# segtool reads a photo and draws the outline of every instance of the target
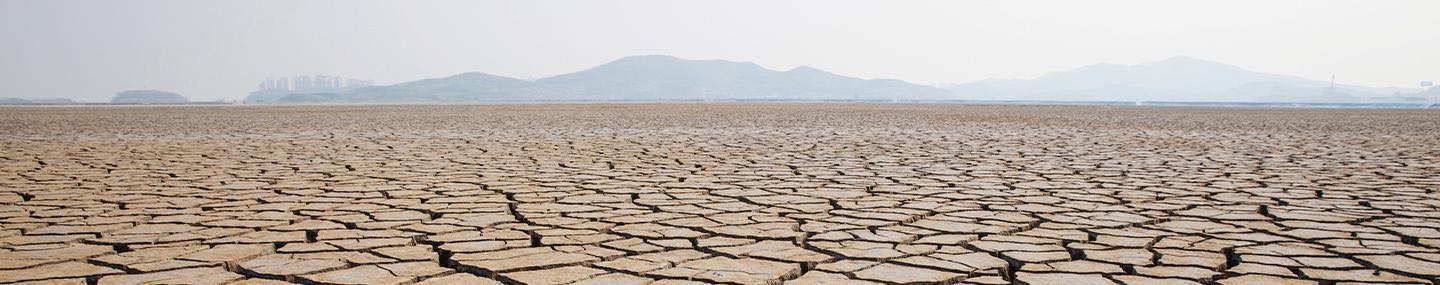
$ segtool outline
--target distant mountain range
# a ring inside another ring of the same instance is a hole
[[[212,101],[192,101],[181,95],[173,92],[158,90],[127,90],[116,93],[109,102],[80,102],[66,98],[42,99],[10,98],[0,98],[0,105],[151,105],[160,104],[167,105],[182,104],[207,105],[230,104],[222,100]]]
[[[808,67],[800,67],[785,71],[768,70],[754,63],[719,60],[689,60],[660,55],[626,57],[587,70],[530,81],[475,72],[384,86],[365,87],[339,92],[315,93],[292,93],[277,98],[270,95],[248,97],[245,102],[256,103],[374,103],[397,102],[476,102],[499,101],[702,101],[771,100],[945,100],[956,99],[953,94],[937,88],[890,79],[863,79],[838,75]]]
[[[0,98],[0,105],[46,105],[69,104],[75,104],[77,102],[67,98],[43,99],[8,98]]]
[[[118,92],[111,100],[111,104],[177,104],[190,103],[189,99],[179,94],[171,92],[158,90],[129,90]]]
[[[436,103],[459,102],[634,102],[661,101],[932,101],[965,100],[1046,101],[1094,102],[1092,101],[1350,103],[1425,104],[1428,98],[1440,98],[1440,89],[1379,88],[1341,84],[1292,76],[1255,72],[1216,62],[1180,56],[1136,65],[1096,64],[1028,79],[992,79],[937,88],[891,79],[864,79],[839,75],[804,66],[784,71],[770,70],[753,63],[722,60],[690,60],[661,55],[626,57],[582,71],[534,80],[525,80],[476,72],[382,86],[357,86],[316,91],[264,90],[253,92],[245,99],[246,103],[276,104],[297,103]],[[119,92],[109,104],[222,104],[226,102],[191,102],[182,95],[149,89]],[[69,99],[38,99],[0,98],[0,105],[69,104],[105,104],[76,102]]]
[[[993,79],[938,88],[889,79],[863,79],[839,75],[804,66],[785,71],[768,70],[754,63],[719,60],[689,60],[661,55],[625,57],[587,70],[535,80],[526,80],[475,72],[384,86],[371,86],[324,92],[257,92],[246,98],[246,103],[374,103],[429,102],[568,101],[723,101],[778,100],[818,101],[829,100],[895,100],[918,101],[953,100],[1090,101],[1250,102],[1340,103],[1353,102],[1422,102],[1429,96],[1418,89],[1380,88],[1340,84],[1291,76],[1254,72],[1226,64],[1186,57],[1178,57],[1134,65],[1098,64],[1048,74],[1032,79]]]
[[[1164,60],[1134,65],[1095,64],[1068,71],[1050,73],[1033,79],[1017,80],[990,79],[972,83],[945,86],[945,89],[956,94],[959,98],[989,100],[1080,101],[1239,101],[1262,102],[1363,102],[1386,101],[1424,101],[1423,97],[1413,96],[1418,89],[1378,88],[1339,84],[1332,86],[1331,82],[1306,79],[1294,76],[1260,73],[1225,64],[1186,57],[1174,57]]]

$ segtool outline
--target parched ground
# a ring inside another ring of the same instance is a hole
[[[299,107],[0,108],[0,283],[49,284],[496,284],[1208,284],[1440,283],[1440,110],[1337,110],[1007,106],[783,104],[721,105],[647,105],[350,106]]]

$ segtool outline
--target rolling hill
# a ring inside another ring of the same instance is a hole
[[[863,79],[835,74],[805,66],[783,71],[767,69],[754,63],[722,60],[690,60],[661,55],[626,57],[584,70],[531,81],[476,72],[383,86],[372,86],[333,92],[276,94],[257,92],[246,98],[246,102],[259,103],[415,103],[438,102],[584,102],[633,101],[787,101],[866,100],[932,101],[940,100],[1111,101],[1244,102],[1400,102],[1422,100],[1413,89],[1377,88],[1342,84],[1332,87],[1330,82],[1284,75],[1256,72],[1216,62],[1180,56],[1136,65],[1096,64],[1028,79],[993,79],[948,86],[942,89],[890,79]]]
[[[246,102],[302,103],[458,102],[529,101],[697,101],[776,100],[942,100],[953,99],[952,94],[940,89],[889,79],[863,79],[838,75],[809,67],[800,67],[786,71],[769,70],[753,63],[718,60],[689,60],[660,55],[625,57],[587,70],[530,81],[475,72],[384,86],[376,86],[331,93],[298,93],[281,96],[272,101],[247,98]]]
[[[1260,73],[1216,62],[1178,56],[1164,60],[1134,65],[1096,64],[1067,71],[1050,73],[1033,79],[1009,80],[995,79],[944,87],[960,98],[998,100],[1081,101],[1241,101],[1264,102],[1343,102],[1371,101],[1378,97],[1387,96],[1407,90],[1395,88],[1377,88],[1349,85],[1336,85],[1332,91],[1330,82],[1306,79],[1294,76]]]

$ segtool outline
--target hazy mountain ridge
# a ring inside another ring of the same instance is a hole
[[[64,98],[47,98],[49,99],[42,98],[38,99],[16,98],[0,98],[0,105],[54,105],[73,104],[78,103],[72,99]]]
[[[119,92],[111,99],[111,103],[118,104],[172,104],[187,103],[191,100],[181,95],[173,92],[158,90],[129,90]]]
[[[626,57],[588,69],[531,81],[477,72],[473,72],[384,86],[372,86],[336,91],[283,94],[252,94],[245,102],[301,103],[497,102],[508,101],[712,101],[777,100],[958,100],[1082,101],[1267,102],[1400,102],[1424,100],[1418,89],[1380,88],[1340,84],[1285,75],[1262,73],[1216,62],[1180,56],[1158,61],[1132,65],[1094,64],[1066,71],[1054,72],[1030,79],[991,79],[949,86],[942,89],[891,79],[865,79],[843,76],[806,66],[780,71],[767,69],[754,63],[723,60],[689,60],[660,55]]]
[[[1332,90],[1330,82],[1302,78],[1294,76],[1255,72],[1216,62],[1178,56],[1164,60],[1134,65],[1094,64],[1067,71],[1053,72],[1031,79],[993,79],[944,87],[964,99],[1012,100],[1106,101],[1198,101],[1313,102],[1356,102],[1382,100],[1401,92],[1414,91],[1400,88],[1378,88],[1338,84]]]
[[[308,103],[431,102],[538,101],[665,101],[752,100],[952,100],[952,94],[943,90],[892,79],[862,79],[838,75],[809,67],[800,67],[787,71],[770,70],[753,63],[721,60],[689,60],[660,55],[626,57],[586,70],[530,81],[475,72],[440,78],[420,80],[386,86],[374,86],[333,93],[299,93],[282,96],[272,101],[279,103]],[[246,102],[256,102],[255,98],[247,98]]]

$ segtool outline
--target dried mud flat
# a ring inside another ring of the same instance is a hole
[[[1440,257],[1440,112],[1429,110],[1327,110],[905,105],[659,105],[554,105],[110,108],[0,108],[0,283],[51,284],[962,284],[1263,284],[1438,283]]]

